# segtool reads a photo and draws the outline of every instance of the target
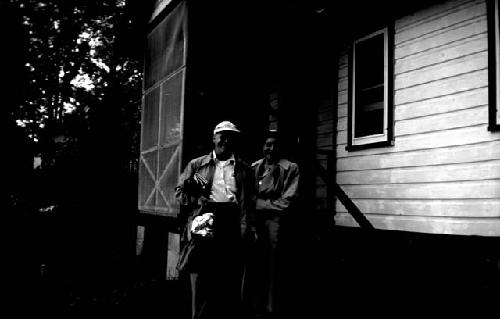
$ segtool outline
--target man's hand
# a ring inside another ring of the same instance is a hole
[[[196,183],[202,187],[206,187],[208,184],[208,180],[204,177],[198,173],[195,173],[193,177],[193,178],[196,182]]]
[[[201,192],[207,187],[208,183],[208,181],[202,176],[198,173],[195,173],[194,176],[184,181],[184,189],[189,192],[196,194]]]

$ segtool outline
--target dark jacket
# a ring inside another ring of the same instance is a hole
[[[203,209],[209,198],[215,171],[215,160],[213,156],[213,151],[211,153],[194,159],[189,162],[179,179],[179,183],[176,187],[176,196],[181,205],[181,213],[187,215],[185,230],[189,230],[192,220],[197,216],[203,213]],[[253,213],[255,208],[254,189],[254,176],[251,167],[235,155],[235,165],[234,170],[237,189],[236,199],[240,209],[240,220],[241,232],[242,238],[245,234],[247,229],[247,224],[253,221]],[[189,186],[192,179],[196,172],[200,175],[208,182],[204,188]]]

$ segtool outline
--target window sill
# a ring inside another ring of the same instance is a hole
[[[488,127],[488,131],[492,132],[496,132],[500,131],[500,125],[498,124],[494,124],[496,125],[489,125]]]
[[[390,146],[394,146],[394,141],[384,141],[380,142],[376,142],[367,144],[355,145],[349,145],[345,147],[346,151],[350,152],[351,151],[355,151],[367,149],[372,148],[386,147]]]

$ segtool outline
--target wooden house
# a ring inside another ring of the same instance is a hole
[[[251,161],[259,156],[259,137],[266,128],[277,127],[289,136],[293,152],[289,155],[301,166],[301,193],[305,220],[319,220],[331,230],[340,227],[358,227],[360,223],[379,230],[442,235],[475,235],[487,237],[500,237],[500,53],[498,0],[461,0],[421,1],[413,4],[403,3],[359,1],[332,3],[321,1],[294,1],[254,2],[244,5],[221,1],[164,1],[156,1],[147,39],[143,96],[142,134],[139,194],[139,209],[145,218],[138,230],[139,244],[144,237],[144,230],[162,220],[172,227],[161,249],[169,248],[163,261],[170,266],[167,277],[176,277],[172,270],[178,249],[178,231],[175,227],[179,211],[173,195],[173,188],[182,169],[189,159],[211,149],[211,131],[217,122],[226,119],[236,122],[244,133],[244,155]]]
[[[318,113],[317,148],[331,150],[336,162],[335,180],[377,229],[443,234],[500,236],[500,140],[498,102],[498,44],[498,1],[450,1],[437,2],[401,16],[395,16],[349,36],[338,49],[337,64],[338,89],[334,102],[321,105]],[[335,208],[336,225],[357,226],[355,222],[341,203],[337,202]],[[335,115],[332,119],[327,115],[332,109]]]

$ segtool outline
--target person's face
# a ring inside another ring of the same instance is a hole
[[[221,131],[223,132],[216,133],[213,138],[214,146],[214,150],[217,156],[218,155],[229,156],[233,153],[234,149],[234,142],[236,137],[234,132],[230,131]]]
[[[279,150],[278,139],[274,137],[270,137],[265,140],[263,147],[263,153],[266,159],[270,161],[274,161],[278,159],[279,154]]]

